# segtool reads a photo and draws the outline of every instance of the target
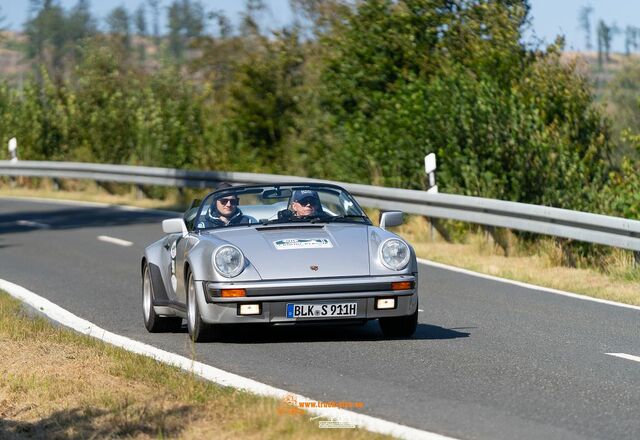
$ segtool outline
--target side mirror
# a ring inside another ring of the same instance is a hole
[[[389,227],[400,226],[403,222],[403,211],[388,211],[390,212],[385,212],[381,214],[380,221],[380,228],[385,229]]]
[[[188,231],[185,223],[182,218],[174,218],[170,219],[162,220],[162,229],[164,233],[169,234],[180,233],[184,236],[188,235]]]

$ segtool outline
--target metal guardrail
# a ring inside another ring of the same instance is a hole
[[[86,179],[144,185],[157,185],[178,187],[209,188],[222,181],[240,184],[307,182],[321,182],[337,184],[347,189],[364,206],[388,210],[401,210],[408,213],[425,215],[429,217],[450,219],[496,227],[500,227],[578,240],[636,251],[640,251],[640,221],[542,206],[474,197],[439,193],[431,194],[422,191],[391,188],[278,175],[231,172],[208,172],[149,167],[84,163],[37,161],[0,161],[0,175],[13,176]]]

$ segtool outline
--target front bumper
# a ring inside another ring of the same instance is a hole
[[[270,323],[274,324],[325,321],[348,321],[412,315],[416,310],[418,294],[416,275],[401,275],[397,276],[369,277],[279,281],[275,282],[221,283],[196,282],[198,303],[203,321],[210,324],[221,323]],[[346,303],[357,303],[357,312],[355,316],[343,317],[305,317],[293,318],[287,317],[287,304],[328,304]],[[235,298],[224,298],[216,296],[216,291],[229,288],[245,289],[248,296]],[[257,315],[239,315],[239,304],[260,304],[261,313]],[[376,298],[396,298],[396,308],[380,310],[375,308]],[[391,282],[413,282],[413,288],[405,290],[391,290]]]

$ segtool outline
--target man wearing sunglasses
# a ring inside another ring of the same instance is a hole
[[[278,219],[287,221],[292,220],[305,219],[311,217],[315,217],[324,215],[319,197],[317,192],[312,190],[298,190],[294,191],[290,200],[290,205],[289,209],[278,212]]]
[[[252,218],[244,215],[238,207],[239,199],[235,194],[229,194],[218,197],[210,209],[207,219],[211,224],[211,227],[216,227],[231,226],[243,224],[253,223]],[[217,190],[228,188],[232,186],[226,182],[219,185],[216,189]]]

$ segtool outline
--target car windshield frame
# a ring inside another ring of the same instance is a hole
[[[193,232],[199,232],[241,227],[256,227],[277,224],[312,224],[317,225],[335,223],[345,223],[367,225],[373,224],[369,218],[352,195],[345,189],[339,186],[330,184],[310,183],[283,183],[264,185],[240,185],[213,191],[203,198],[193,224]],[[289,210],[291,205],[291,198],[294,191],[315,191],[320,197],[335,194],[336,200],[342,203],[343,212],[334,213],[326,208],[321,200],[322,213],[305,217],[294,217],[261,219],[252,217],[243,211],[243,206],[248,207],[266,206],[264,205],[239,205],[239,209],[246,215],[256,222],[216,226],[211,225],[199,226],[204,223],[206,212],[217,199],[231,195],[238,197],[249,195],[255,195],[261,200],[282,199],[272,204],[281,203],[287,198],[286,204],[283,208],[275,211],[274,215],[285,210]],[[270,198],[262,198],[268,190],[274,191]]]

